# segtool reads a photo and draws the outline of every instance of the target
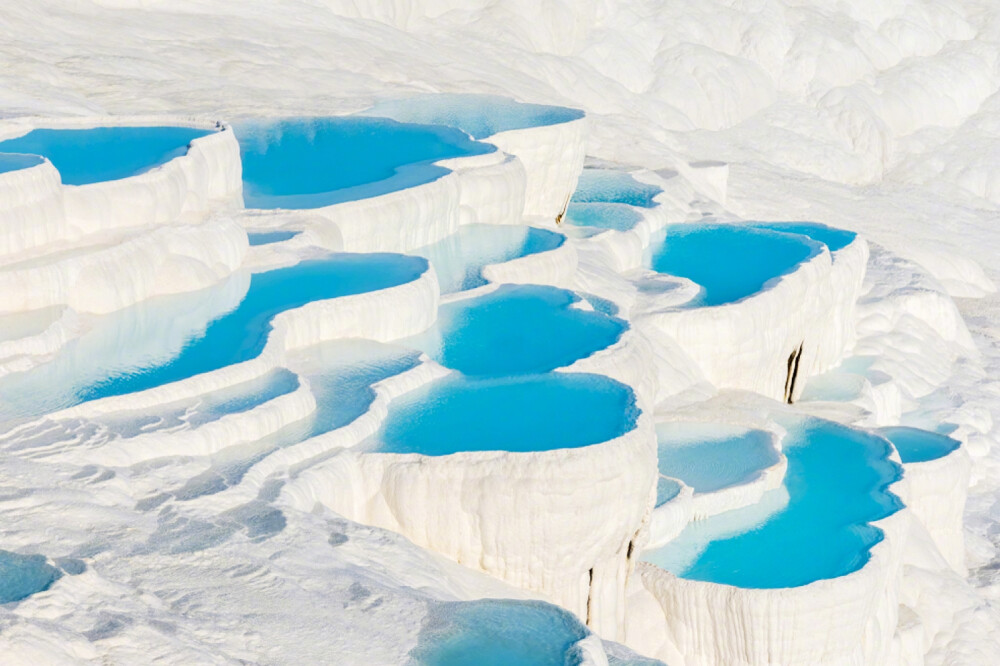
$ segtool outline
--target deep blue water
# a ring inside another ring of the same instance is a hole
[[[775,222],[771,223],[754,223],[752,227],[789,233],[803,235],[826,245],[831,253],[842,249],[852,242],[856,237],[855,233],[817,223],[801,222]]]
[[[487,153],[496,150],[493,146],[473,141],[461,131],[451,128],[427,125],[405,124],[386,119],[355,116],[280,120],[272,123],[244,124],[236,128],[243,162],[244,199],[247,208],[274,208],[301,209],[322,207],[342,202],[372,197],[430,182],[448,173],[447,169],[432,164],[437,160]]]
[[[603,376],[573,373],[550,373],[542,375],[488,379],[470,379],[457,375],[443,378],[390,402],[388,418],[377,438],[375,450],[390,453],[419,453],[425,455],[446,455],[462,451],[541,451],[588,446],[613,439],[633,429],[639,413],[633,392],[627,386]]]
[[[248,232],[248,240],[250,246],[257,246],[281,242],[291,239],[302,232],[296,231],[276,230],[278,231],[256,232]]]
[[[622,231],[630,230],[642,219],[642,215],[631,205],[619,203],[572,203],[568,206],[564,222],[575,226]]]
[[[40,156],[34,155],[11,153],[0,153],[0,173],[28,168],[41,164],[43,160]]]
[[[577,204],[593,203],[614,203],[646,208],[655,207],[654,197],[662,191],[659,187],[637,181],[633,176],[624,171],[611,169],[585,168],[580,175],[577,187],[570,201]]]
[[[46,558],[41,555],[23,555],[0,549],[0,602],[5,604],[22,600],[33,594],[46,590],[57,580],[61,577],[61,573],[58,569],[47,563]]]
[[[470,602],[449,602],[433,604],[419,636],[417,646],[410,652],[411,664],[423,666],[577,666],[583,659],[572,646],[590,633],[574,615],[553,605],[537,601],[522,601],[507,599],[484,599]]]
[[[391,254],[335,254],[323,259],[303,262],[294,266],[255,274],[251,280],[249,291],[236,308],[211,322],[202,334],[188,340],[179,354],[164,362],[145,367],[135,368],[131,373],[119,373],[87,386],[78,393],[79,400],[84,401],[143,390],[255,358],[263,349],[271,329],[270,321],[276,314],[315,301],[382,289],[414,280],[427,269],[427,262],[422,258]]]
[[[740,225],[700,224],[667,225],[651,247],[650,267],[655,271],[689,279],[702,287],[702,293],[689,305],[698,306],[711,306],[735,302],[759,292],[770,279],[792,272],[801,263],[813,255],[817,247],[814,242],[800,236]]]
[[[460,227],[458,231],[436,243],[410,252],[428,259],[434,266],[442,292],[446,294],[470,289],[487,284],[481,272],[486,265],[504,262],[517,258],[558,248],[566,240],[563,235],[547,230],[524,226],[475,224]]]
[[[384,102],[363,112],[364,115],[388,117],[403,122],[448,126],[462,130],[476,139],[482,139],[504,131],[564,123],[581,118],[585,115],[581,110],[563,107],[522,103],[500,96],[476,94],[443,94],[437,93]]]
[[[657,427],[658,445],[658,466],[660,474],[682,480],[696,492],[711,492],[746,482],[758,472],[777,463],[780,458],[771,443],[769,434],[764,431],[727,428],[710,424],[664,424]]]
[[[581,299],[572,292],[554,287],[534,285],[502,285],[492,293],[440,306],[438,325],[424,337],[423,345],[431,356],[441,364],[470,376],[498,376],[516,374],[541,373],[565,366],[615,343],[627,328],[625,321],[591,310],[570,307]]]
[[[801,586],[818,580],[833,578],[858,570],[870,559],[870,548],[883,539],[882,531],[868,523],[886,517],[902,507],[901,501],[886,488],[901,477],[901,467],[888,460],[890,448],[881,438],[829,422],[812,419],[791,430],[783,445],[789,463],[784,485],[789,503],[759,524],[753,522],[733,531],[719,530],[719,525],[733,522],[727,513],[689,525],[676,540],[644,554],[643,558],[688,579],[715,582],[747,588],[780,588]]]
[[[925,462],[943,457],[962,446],[959,441],[947,436],[933,432],[916,428],[900,426],[877,428],[877,432],[891,441],[897,450],[903,463],[910,463]]]
[[[210,134],[212,131],[182,127],[128,127],[120,126],[82,129],[38,129],[18,138],[0,142],[0,152],[16,152],[42,155],[50,161],[59,172],[63,183],[69,185],[82,185],[125,178],[148,171],[186,153],[188,144],[195,139]]]

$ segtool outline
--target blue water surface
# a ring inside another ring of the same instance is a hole
[[[675,480],[659,475],[657,483],[657,495],[654,507],[658,507],[675,498],[679,493],[681,489],[681,485]]]
[[[6,153],[0,153],[0,173],[24,169],[39,165],[44,161],[41,156],[28,154]]]
[[[486,265],[506,262],[517,258],[556,249],[566,241],[563,235],[550,231],[527,226],[474,224],[460,227],[458,231],[438,242],[409,252],[428,259],[434,267],[443,293],[447,294],[470,289],[488,284],[482,274],[482,270]]]
[[[255,358],[263,349],[271,329],[270,320],[281,312],[315,301],[383,289],[414,280],[427,269],[427,262],[423,258],[392,254],[335,254],[323,259],[303,262],[294,266],[256,274],[252,277],[249,290],[237,307],[210,323],[202,334],[188,340],[179,354],[165,362],[110,376],[79,391],[79,400],[84,401],[143,390]]]
[[[462,451],[543,451],[587,446],[613,439],[633,429],[639,413],[633,392],[627,386],[603,376],[577,373],[550,373],[542,375],[485,379],[470,379],[459,375],[443,378],[391,402],[387,419],[376,440],[375,450],[390,453],[419,453],[425,455],[446,455]]]
[[[496,376],[545,372],[565,366],[615,343],[628,326],[624,321],[599,312],[572,307],[581,300],[572,292],[554,287],[534,285],[502,285],[492,293],[440,306],[438,324],[414,343],[443,365],[471,376]]]
[[[433,181],[448,173],[448,169],[432,164],[438,160],[493,152],[496,147],[473,141],[461,131],[447,127],[398,123],[386,118],[344,117],[290,119],[269,123],[242,124],[236,127],[243,163],[244,201],[248,208],[268,209],[273,208],[298,209],[315,208],[380,195]]]
[[[505,599],[484,599],[470,602],[447,602],[433,604],[419,636],[417,645],[410,653],[410,664],[422,666],[575,666],[582,663],[582,656],[573,647],[591,632],[573,615],[553,605],[542,602]]]
[[[47,590],[53,583],[61,577],[61,571],[49,564],[43,555],[23,555],[0,549],[0,603],[10,603],[20,601],[36,593]]]
[[[830,252],[839,251],[855,240],[856,233],[832,227],[817,223],[803,222],[774,222],[770,223],[753,223],[752,227],[806,236],[827,246]]]
[[[783,450],[789,461],[784,486],[788,496],[787,504],[762,522],[744,525],[743,529],[714,539],[715,524],[732,520],[725,514],[691,524],[676,539],[662,547],[645,553],[643,558],[684,578],[725,584],[746,588],[777,588],[794,587],[851,573],[862,567],[870,558],[870,548],[882,540],[883,532],[869,523],[895,513],[903,504],[887,487],[901,477],[901,467],[888,459],[890,448],[881,438],[826,421],[811,419],[791,430]]]
[[[699,493],[711,492],[747,482],[763,470],[779,462],[779,455],[772,445],[769,433],[759,430],[752,430],[709,424],[668,423],[657,426],[658,450],[658,466],[660,474],[679,479]]]
[[[629,231],[642,219],[642,215],[631,205],[618,203],[570,203],[564,218],[565,222],[574,226],[621,231]]]
[[[702,224],[678,224],[666,226],[651,246],[649,265],[655,271],[689,279],[702,287],[702,293],[689,305],[696,306],[711,306],[735,302],[759,292],[769,280],[791,272],[800,264],[819,251],[819,244],[801,236],[740,225]]]
[[[891,441],[897,450],[903,463],[912,463],[925,462],[944,457],[960,447],[961,443],[957,440],[942,434],[916,428],[901,426],[891,426],[877,429],[877,432]]]
[[[69,185],[82,185],[125,178],[143,173],[185,154],[189,143],[195,139],[209,134],[213,131],[183,127],[138,127],[116,126],[81,129],[36,129],[20,137],[0,142],[0,152],[28,153],[43,156],[49,160],[59,172],[63,183]]]
[[[257,232],[248,232],[247,234],[250,247],[276,243],[288,240],[300,234],[300,231],[276,230],[277,231]]]
[[[427,94],[399,100],[385,101],[361,113],[367,116],[378,116],[392,118],[401,122],[443,125],[459,129],[476,139],[483,139],[504,131],[565,123],[585,117],[583,111],[565,107],[523,103],[501,96],[477,94]]]
[[[572,194],[571,203],[583,204],[592,203],[624,204],[645,208],[656,207],[654,197],[662,191],[659,187],[638,181],[628,172],[613,169],[585,168],[580,175],[576,191]]]

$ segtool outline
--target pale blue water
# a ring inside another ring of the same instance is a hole
[[[581,110],[564,107],[522,103],[501,96],[477,94],[443,94],[437,93],[383,102],[361,113],[367,116],[378,116],[392,118],[402,122],[449,126],[462,130],[476,139],[483,139],[503,131],[565,123],[585,116]]]
[[[22,600],[36,593],[47,590],[53,583],[61,577],[61,571],[47,563],[46,558],[41,555],[23,555],[0,549],[0,603],[6,604]]]
[[[654,271],[690,279],[702,287],[702,293],[691,302],[690,306],[712,306],[735,302],[759,292],[769,280],[791,272],[801,263],[819,251],[816,242],[800,236],[746,226],[711,224],[679,224],[666,226],[651,245],[649,264]]]
[[[747,482],[761,471],[777,463],[780,457],[772,446],[769,434],[765,431],[734,428],[711,424],[662,424],[657,427],[658,449],[658,467],[660,474],[682,480],[696,492],[711,492]]]
[[[675,498],[679,493],[681,489],[681,485],[675,480],[659,476],[657,483],[657,495],[655,507],[658,507]]]
[[[391,402],[388,416],[381,432],[377,435],[375,450],[390,453],[419,453],[425,455],[446,455],[462,451],[543,451],[586,446],[610,440],[634,429],[639,412],[633,392],[626,386],[603,376],[577,373],[551,373],[542,375],[488,379],[471,379],[460,376],[445,377]]]
[[[897,450],[903,463],[912,463],[925,462],[944,457],[960,447],[961,443],[957,440],[942,434],[916,428],[901,426],[877,428],[877,432],[891,441]]]
[[[59,172],[63,183],[69,185],[82,185],[125,178],[143,173],[185,154],[189,143],[195,139],[209,134],[213,131],[182,127],[123,127],[119,126],[82,129],[36,129],[21,137],[0,142],[0,152],[28,153],[43,156],[49,160]]]
[[[772,223],[754,223],[752,227],[788,233],[803,235],[826,245],[831,253],[842,249],[851,243],[856,237],[855,233],[817,223],[801,222],[774,222]]]
[[[642,215],[631,205],[618,203],[570,203],[563,221],[574,226],[623,231],[631,230],[642,219]]]
[[[152,366],[134,368],[131,372],[111,375],[78,391],[78,400],[83,401],[143,390],[255,358],[263,349],[271,329],[270,320],[281,312],[315,301],[383,289],[414,280],[427,269],[427,262],[422,258],[391,254],[335,254],[323,259],[303,262],[294,266],[255,274],[245,297],[235,309],[211,322],[202,334],[188,340],[180,353],[169,360]]]
[[[733,523],[728,513],[689,525],[679,537],[663,547],[644,553],[643,558],[684,578],[751,588],[775,588],[794,587],[855,572],[869,560],[871,547],[883,539],[882,531],[868,523],[890,515],[902,507],[902,503],[887,487],[902,476],[900,466],[888,460],[890,448],[881,438],[829,422],[811,419],[791,429],[783,445],[789,464],[784,485],[788,497],[787,504],[759,523],[751,522],[716,539],[713,535],[722,532],[715,523]]]
[[[582,656],[573,645],[591,633],[574,615],[553,605],[537,601],[522,601],[506,599],[484,599],[470,602],[444,602],[431,605],[416,646],[409,654],[411,666],[573,666],[582,663]]]
[[[39,165],[44,161],[43,158],[37,155],[10,153],[0,153],[0,173],[24,169]]]
[[[257,246],[276,243],[288,240],[300,234],[300,231],[293,231],[277,230],[279,231],[257,232],[248,232],[248,240],[250,246]]]
[[[491,293],[441,306],[437,325],[413,343],[443,365],[471,376],[496,376],[545,372],[565,366],[615,343],[628,326],[624,321],[599,312],[572,307],[580,298],[572,292],[554,287],[534,285],[503,285]]]
[[[404,124],[382,118],[352,117],[289,119],[271,123],[242,124],[236,128],[243,162],[244,199],[247,208],[307,209],[376,196],[433,181],[448,173],[448,169],[432,164],[437,160],[492,152],[496,147],[474,141],[457,129],[427,125]]]
[[[408,253],[427,258],[435,268],[442,293],[446,294],[470,289],[487,284],[481,272],[486,265],[504,262],[517,258],[556,249],[566,241],[563,235],[550,231],[526,226],[474,224],[463,226],[455,233],[438,242]]]
[[[571,203],[603,203],[624,204],[651,209],[657,205],[653,198],[663,190],[656,186],[639,182],[627,172],[613,169],[585,168],[580,175],[577,188],[571,199]]]

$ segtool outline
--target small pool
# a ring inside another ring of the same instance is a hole
[[[658,467],[660,474],[682,480],[697,493],[706,493],[745,483],[753,479],[757,474],[779,462],[779,454],[773,447],[770,434],[765,431],[718,424],[692,423],[665,423],[657,426],[658,452]]]
[[[570,203],[563,221],[577,227],[583,227],[597,229],[607,229],[619,231],[629,231],[639,222],[643,219],[641,214],[631,205],[616,203]]]
[[[144,173],[175,158],[186,154],[190,142],[215,131],[183,127],[158,126],[152,127],[115,126],[80,129],[36,129],[20,137],[0,142],[0,152],[26,153],[45,156],[59,172],[63,183],[69,185],[83,185],[120,179]]]
[[[428,259],[434,267],[439,281],[442,293],[446,294],[471,289],[488,283],[482,275],[482,269],[487,265],[505,262],[521,257],[556,249],[564,243],[566,237],[554,232],[527,226],[474,224],[461,227],[457,232],[434,244],[408,252]]]
[[[417,645],[410,653],[411,663],[428,666],[574,666],[583,663],[583,657],[573,646],[590,634],[589,630],[572,614],[556,606],[538,601],[522,601],[507,599],[484,599],[470,602],[448,602],[432,604],[419,636]]]
[[[756,228],[806,236],[827,246],[831,253],[842,249],[855,240],[856,234],[852,232],[817,223],[803,222],[774,222],[772,223],[755,223],[751,225]]]
[[[493,376],[540,373],[563,367],[615,343],[628,326],[624,321],[593,310],[576,307],[582,300],[573,292],[549,286],[529,285],[503,285],[491,293],[441,306],[437,325],[426,333],[410,341],[443,365],[469,376]]]
[[[430,456],[447,455],[463,451],[503,451],[526,452],[582,447],[607,441],[634,429],[639,413],[633,392],[627,386],[603,376],[577,373],[551,373],[540,375],[486,379],[473,379],[457,376],[443,378],[393,401],[383,428],[375,439],[373,450],[386,453],[418,453]]]
[[[676,224],[665,227],[651,245],[648,265],[657,272],[690,279],[702,288],[700,295],[690,302],[689,306],[713,306],[735,302],[757,293],[772,279],[793,272],[795,268],[819,251],[820,246],[817,242],[803,236],[740,225],[702,224]]]
[[[0,173],[24,169],[36,166],[42,163],[44,160],[41,156],[29,154],[5,153],[0,153]]]
[[[277,231],[255,232],[247,232],[248,240],[251,247],[277,243],[289,240],[300,234],[300,231],[296,231],[276,230]]]
[[[580,175],[577,187],[571,199],[571,203],[580,204],[592,204],[597,203],[620,204],[644,208],[652,208],[656,206],[654,197],[662,192],[659,187],[638,181],[630,173],[620,170],[596,168],[584,168]]]
[[[402,122],[449,126],[464,131],[475,139],[483,139],[505,131],[565,123],[582,118],[585,114],[579,110],[565,107],[523,103],[501,96],[477,94],[430,94],[383,102],[363,112],[367,116],[377,116],[391,118]]]
[[[276,122],[245,124],[236,127],[243,163],[244,200],[247,208],[268,209],[276,208],[297,209],[316,208],[380,195],[433,181],[448,173],[448,169],[433,164],[439,160],[492,152],[496,147],[474,141],[461,131],[446,127],[398,123],[388,118],[353,117],[289,119]]]
[[[657,495],[655,503],[655,507],[659,507],[676,497],[680,493],[681,487],[680,483],[673,479],[667,478],[659,475],[657,483]]]
[[[945,435],[926,430],[911,427],[899,426],[877,428],[878,433],[890,440],[897,450],[903,463],[914,463],[925,462],[941,458],[958,449],[962,445],[959,441]]]
[[[58,569],[47,563],[46,558],[41,555],[23,555],[0,549],[0,603],[4,604],[20,601],[32,595],[46,590],[57,580],[61,577],[61,573]]]
[[[791,430],[783,448],[789,463],[783,488],[766,493],[762,503],[690,524],[674,541],[643,554],[644,559],[687,579],[720,583],[746,588],[784,588],[804,585],[818,580],[838,577],[856,571],[868,561],[871,547],[883,539],[882,531],[868,523],[889,516],[903,506],[887,487],[901,477],[901,468],[887,459],[891,450],[883,439],[827,421],[811,419]]]

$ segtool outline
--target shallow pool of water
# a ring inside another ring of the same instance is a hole
[[[490,294],[441,305],[437,326],[409,342],[422,349],[441,364],[470,376],[495,376],[544,372],[565,366],[615,343],[628,326],[624,321],[593,310],[579,308],[580,298],[572,292],[554,287],[534,285],[502,285]]]
[[[466,451],[541,451],[588,446],[613,439],[633,429],[639,413],[633,392],[627,386],[603,376],[577,373],[551,373],[542,375],[488,379],[473,379],[457,376],[443,378],[393,401],[383,428],[373,443],[373,450],[390,453],[417,453],[434,456]]]
[[[925,462],[944,457],[960,447],[961,443],[957,440],[942,434],[916,428],[901,426],[877,428],[877,432],[891,441],[897,450],[903,463],[912,463]]]
[[[300,234],[300,231],[275,230],[277,231],[255,232],[247,232],[250,247],[276,243],[289,240]]]
[[[428,125],[404,124],[386,118],[353,117],[290,119],[269,123],[248,123],[236,127],[243,164],[244,200],[248,208],[270,209],[274,208],[297,209],[315,208],[380,195],[433,181],[448,173],[447,169],[433,164],[438,160],[487,153],[496,150],[493,146],[471,140],[464,132],[451,128]]]
[[[185,154],[189,143],[195,139],[210,134],[211,130],[169,126],[146,127],[118,126],[76,129],[36,129],[20,137],[0,142],[0,152],[29,153],[46,157],[59,172],[63,183],[69,185],[82,185],[125,178],[143,173]]]
[[[43,158],[37,155],[10,153],[0,153],[0,173],[19,170],[36,166],[44,162]]]
[[[772,445],[770,434],[764,431],[717,424],[693,423],[665,423],[657,426],[658,450],[658,466],[660,474],[682,480],[697,493],[711,492],[748,482],[763,470],[779,462],[779,455]]]
[[[570,203],[563,221],[573,226],[597,229],[609,229],[619,231],[629,231],[642,219],[642,215],[633,207],[627,204],[609,203]]]
[[[0,549],[0,603],[10,603],[20,601],[36,593],[47,590],[53,583],[61,577],[61,573],[58,569],[47,563],[46,558],[41,555],[23,555]]]
[[[702,292],[688,306],[711,306],[735,302],[759,292],[769,280],[794,271],[796,267],[819,251],[820,245],[802,236],[739,225],[701,224],[676,224],[665,227],[651,245],[647,264],[655,271],[689,279],[701,286]]]
[[[855,240],[856,234],[849,231],[832,227],[817,223],[801,222],[774,222],[772,223],[755,223],[750,226],[758,228],[806,236],[827,246],[830,252],[839,251]]]
[[[645,208],[651,208],[657,205],[653,198],[662,191],[658,186],[640,182],[627,172],[613,169],[585,168],[580,175],[576,191],[572,194],[571,202],[576,204],[597,203],[623,204]]]
[[[402,122],[449,126],[464,131],[476,139],[483,139],[504,131],[564,123],[584,117],[583,111],[564,107],[523,103],[501,96],[478,94],[443,94],[437,93],[383,102],[362,113],[367,116],[378,116],[392,118]]]
[[[419,636],[417,645],[410,653],[411,662],[423,666],[573,666],[582,663],[582,656],[573,647],[590,633],[574,615],[553,605],[542,602],[505,599],[484,599],[470,602],[449,602],[432,604]]]
[[[658,507],[675,498],[680,493],[681,485],[675,480],[659,475],[657,483],[657,496],[654,507]]]
[[[505,262],[521,257],[556,249],[564,243],[565,237],[555,232],[526,226],[474,224],[463,226],[455,233],[438,242],[408,253],[427,258],[435,268],[442,293],[451,293],[471,289],[488,283],[482,275],[482,269],[487,265]]]
[[[677,538],[662,547],[644,553],[643,558],[684,578],[751,588],[779,588],[800,586],[822,579],[834,578],[856,571],[868,561],[871,547],[883,539],[882,531],[868,523],[889,516],[903,506],[899,499],[889,491],[887,486],[900,478],[902,468],[888,460],[891,448],[878,437],[829,422],[812,419],[791,429],[783,447],[789,463],[783,488],[766,494],[762,503],[690,524]]]

